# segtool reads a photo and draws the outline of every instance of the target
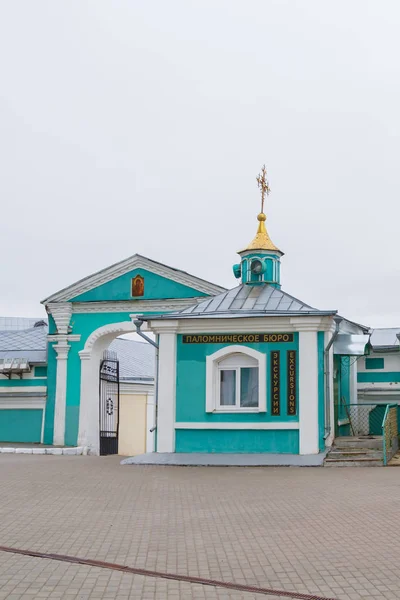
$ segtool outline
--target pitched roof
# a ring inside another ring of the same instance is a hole
[[[155,365],[155,348],[150,344],[127,339],[118,338],[113,341],[109,347],[110,351],[116,352],[119,361],[120,381],[133,381],[146,383],[151,383],[154,381]]]
[[[34,327],[27,329],[10,330],[0,331],[0,359],[9,358],[25,358],[31,363],[47,363],[47,354],[46,349],[48,328],[44,325],[42,326]]]
[[[118,338],[111,343],[109,350],[116,352],[120,365],[120,380],[125,381],[146,382],[150,383],[154,382],[155,362],[155,352],[153,346],[149,344],[128,339]],[[39,326],[23,330],[12,330],[0,331],[0,360],[15,358],[26,358],[31,364],[42,363],[47,364],[47,340],[48,330],[47,326]]]
[[[337,311],[332,310],[326,311],[321,311],[268,284],[254,286],[243,284],[237,287],[200,302],[183,310],[155,317],[142,317],[146,320],[180,318],[251,317],[255,316],[316,315],[334,315]]]
[[[135,269],[142,268],[197,290],[206,294],[212,295],[226,290],[225,288],[212,283],[192,275],[186,272],[152,260],[139,254],[137,254],[88,276],[42,300],[42,304],[53,302],[67,301],[81,294],[116,278]]]
[[[13,330],[24,330],[32,328],[37,323],[42,321],[46,321],[46,317],[28,318],[30,317],[8,317],[0,316],[0,331]]]

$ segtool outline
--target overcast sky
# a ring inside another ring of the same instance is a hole
[[[265,161],[272,191],[267,204],[267,227],[273,242],[286,253],[282,260],[282,289],[320,309],[337,309],[346,317],[371,326],[400,326],[399,194],[400,88],[400,6],[397,0],[196,0],[48,0],[2,0],[0,14],[0,188],[1,316],[41,316],[40,300],[63,287],[136,252],[230,288],[237,284],[230,267],[239,259],[235,253],[254,238],[260,201],[255,177]]]

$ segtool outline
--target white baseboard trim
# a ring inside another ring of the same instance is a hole
[[[214,430],[299,430],[299,422],[280,422],[243,422],[239,423],[235,422],[175,422],[175,429],[188,429],[195,430],[193,429]]]

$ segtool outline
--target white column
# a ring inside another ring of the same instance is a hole
[[[159,336],[159,362],[158,385],[157,420],[157,452],[175,452],[175,430],[176,378],[176,339],[177,321],[170,321],[165,323],[157,322],[155,328]]]
[[[82,350],[79,353],[81,361],[81,378],[79,420],[78,445],[89,448],[91,454],[99,454],[99,368],[100,352]]]
[[[319,452],[319,435],[318,412],[318,356],[317,331],[300,331],[299,336],[299,423],[300,445],[300,454],[315,454]]]
[[[58,344],[54,345],[54,349],[57,353],[56,387],[55,402],[54,425],[53,440],[53,444],[63,446],[65,442],[65,426],[66,404],[67,380],[67,363],[70,346],[65,339],[65,341],[59,341]]]
[[[319,413],[318,390],[318,342],[317,331],[326,327],[322,318],[318,317],[296,317],[291,319],[291,323],[299,333],[299,451],[300,455],[315,454],[319,454]]]

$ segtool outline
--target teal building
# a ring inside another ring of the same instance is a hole
[[[154,399],[155,413],[151,429],[154,436],[154,451],[162,453],[274,453],[309,455],[322,453],[331,445],[335,435],[346,434],[346,414],[334,414],[340,397],[349,403],[357,401],[357,363],[349,357],[364,355],[369,340],[369,329],[337,315],[336,310],[318,310],[283,290],[281,282],[281,260],[284,254],[271,240],[267,231],[263,202],[268,189],[264,173],[259,181],[262,192],[262,206],[254,239],[238,253],[240,258],[232,268],[237,285],[230,290],[137,254],[64,288],[43,301],[48,316],[47,349],[41,362],[31,362],[28,369],[11,372],[6,363],[7,351],[0,359],[0,437],[5,441],[24,441],[65,446],[80,446],[95,454],[118,451],[118,444],[107,446],[108,450],[101,452],[101,438],[109,435],[108,427],[118,439],[117,396],[102,397],[101,389],[108,368],[110,386],[114,376],[112,364],[105,364],[104,353],[114,339],[124,334],[136,332],[145,337],[152,331],[156,348]],[[18,394],[38,392],[37,401],[28,410],[27,397],[16,406],[6,389]],[[102,425],[103,409],[109,422]]]

